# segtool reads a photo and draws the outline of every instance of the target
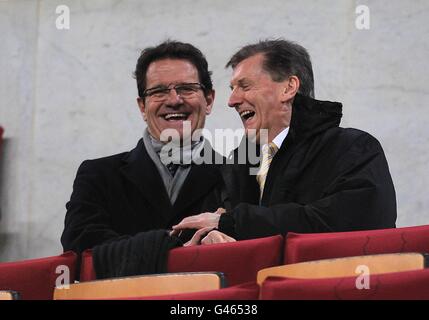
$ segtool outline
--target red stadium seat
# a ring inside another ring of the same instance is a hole
[[[255,281],[258,270],[272,266],[280,265],[281,257],[283,236],[274,236],[272,237],[263,238],[211,245],[207,245],[179,248],[173,249],[170,253],[168,261],[168,272],[175,272],[217,271],[221,272],[225,275],[228,285],[231,286],[251,281]]]
[[[80,274],[79,279],[81,282],[97,280],[96,279],[95,271],[93,267],[92,249],[91,251],[90,249],[83,252],[81,258]]]
[[[267,278],[261,286],[260,297],[261,300],[360,300],[395,300],[399,299],[404,300],[429,299],[429,269],[373,275],[369,276],[368,288],[364,288],[358,289],[356,283],[358,277],[315,279],[298,279],[278,277],[273,277]]]
[[[284,260],[284,264],[288,264],[315,260],[344,257],[375,254],[389,253],[416,252],[429,253],[429,225],[424,226],[408,227],[402,228],[364,231],[326,233],[308,234],[288,233],[286,240]]]
[[[281,261],[282,246],[284,241],[282,236],[271,237],[211,245],[206,245],[176,248],[169,253],[168,264],[168,272],[192,272],[215,271],[224,273],[228,286],[232,286],[246,282],[255,281],[257,272],[261,269],[273,266],[279,265]],[[91,251],[85,251],[82,256],[82,261],[80,277],[80,281],[90,281],[95,279],[95,273],[93,269]]]
[[[53,294],[57,279],[62,275],[66,275],[64,266],[68,268],[70,277],[69,283],[73,283],[75,279],[75,275],[77,256],[74,252],[68,252],[58,256],[13,262],[0,263],[0,290],[13,290],[19,292],[21,299],[30,300],[36,299],[39,300],[49,300],[53,298]],[[60,266],[64,267],[58,268]]]

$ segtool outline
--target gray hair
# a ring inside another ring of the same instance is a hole
[[[231,67],[234,69],[241,61],[260,53],[264,54],[264,60],[263,67],[270,75],[273,81],[279,82],[284,80],[293,75],[297,76],[300,81],[300,87],[298,92],[306,96],[314,98],[314,80],[312,66],[310,56],[305,48],[293,42],[282,39],[277,39],[273,40],[264,40],[254,44],[247,45],[243,47],[233,55],[226,65],[226,68]]]

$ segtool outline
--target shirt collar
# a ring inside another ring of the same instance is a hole
[[[274,138],[272,142],[276,145],[279,150],[281,146],[288,133],[289,129],[289,127],[288,127],[283,130]]]

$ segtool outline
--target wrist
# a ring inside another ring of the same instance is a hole
[[[226,212],[220,216],[218,226],[218,230],[223,233],[231,237],[236,238],[235,227],[235,221],[232,212]]]

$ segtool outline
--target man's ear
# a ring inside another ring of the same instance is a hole
[[[137,103],[144,120],[145,122],[147,119],[145,111],[145,106],[144,99],[140,97],[137,97]]]
[[[298,77],[296,76],[291,76],[283,83],[285,84],[283,89],[282,96],[282,102],[285,103],[291,102],[294,98],[298,91],[300,86],[300,81]]]
[[[206,94],[205,97],[207,105],[206,108],[206,115],[209,115],[211,113],[214,102],[215,96],[215,90],[212,90]]]

